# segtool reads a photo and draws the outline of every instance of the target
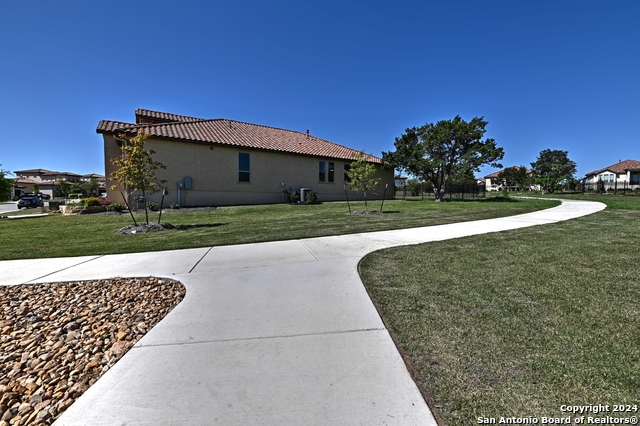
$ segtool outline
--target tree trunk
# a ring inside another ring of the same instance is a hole
[[[143,199],[145,215],[146,225],[149,225],[148,212],[147,208],[147,204],[146,197],[144,189],[142,191],[142,195]]]
[[[367,204],[366,191],[364,191],[364,195],[365,209],[365,214],[369,213],[368,212]]]

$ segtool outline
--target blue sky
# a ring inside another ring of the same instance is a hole
[[[226,118],[305,132],[376,155],[392,149],[394,140],[407,128],[460,115],[467,120],[482,115],[489,122],[487,134],[506,150],[503,165],[529,165],[543,149],[563,149],[578,165],[578,175],[628,159],[640,159],[640,2],[636,1],[318,1],[100,1],[4,1],[0,6],[0,163],[5,171],[38,168],[79,173],[105,173],[101,137],[94,130],[101,119],[133,122],[135,107],[206,118]],[[484,167],[482,177],[494,170]]]

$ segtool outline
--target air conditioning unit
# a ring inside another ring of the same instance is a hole
[[[299,202],[304,203],[306,202],[306,194],[312,190],[309,188],[299,188],[298,192],[300,196]]]

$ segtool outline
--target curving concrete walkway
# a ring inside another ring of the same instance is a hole
[[[436,425],[435,420],[408,372],[401,357],[368,296],[357,273],[357,264],[365,254],[378,249],[558,222],[594,213],[605,208],[602,203],[564,200],[560,207],[511,217],[428,227],[255,244],[146,253],[0,262],[0,285],[150,275],[177,279],[188,288],[183,301],[63,414],[56,425],[330,425]]]

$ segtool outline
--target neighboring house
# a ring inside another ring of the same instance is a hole
[[[118,183],[109,178],[115,169],[111,160],[121,155],[121,145],[127,142],[118,135],[134,135],[140,131],[150,135],[146,142],[146,149],[155,151],[153,159],[164,164],[167,168],[156,170],[157,178],[167,181],[163,186],[167,193],[164,199],[164,205],[177,204],[183,206],[228,205],[275,203],[286,201],[282,190],[308,188],[316,192],[319,201],[345,200],[346,171],[358,151],[305,133],[226,119],[203,119],[141,109],[136,109],[136,124],[104,120],[99,123],[96,132],[103,135],[104,141],[107,195],[109,199],[122,202],[120,191],[112,191],[108,188]],[[380,158],[368,154],[367,159],[377,167],[376,177],[382,178],[375,193],[367,197],[381,198],[386,184],[393,186],[394,181],[393,170],[383,170]],[[147,198],[152,201],[160,203],[161,192]],[[359,198],[360,194],[349,191],[349,199]],[[387,198],[393,198],[393,193],[387,192]]]
[[[629,188],[634,189],[640,187],[640,161],[634,160],[625,160],[604,168],[587,173],[584,181],[585,185],[592,188],[596,186],[598,181],[602,181],[606,189],[613,188]]]
[[[505,169],[501,169],[484,177],[486,191],[501,191],[504,187],[504,183],[498,179],[498,175]],[[532,185],[527,189],[533,191],[540,190],[540,185]],[[507,190],[517,190],[517,187],[506,187]],[[531,174],[533,170],[527,169],[527,174]],[[512,166],[516,169],[520,169],[520,166]]]
[[[104,191],[104,176],[98,174],[84,175],[85,176],[69,172],[64,172],[52,171],[44,169],[31,169],[27,170],[14,171],[16,178],[14,179],[15,183],[15,197],[25,192],[32,192],[37,184],[39,192],[55,197],[55,183],[59,180],[64,180],[70,183],[76,183],[93,178],[97,180]]]

